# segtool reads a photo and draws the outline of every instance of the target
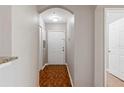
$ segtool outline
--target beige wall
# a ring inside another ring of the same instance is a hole
[[[103,34],[104,36],[103,28],[104,30],[103,23],[103,8],[99,7],[100,8],[97,7],[95,11],[95,86],[103,86],[103,79],[104,81],[103,73],[103,68],[104,70],[103,65],[104,67],[103,60],[104,60],[103,55],[103,50],[104,52],[103,47],[104,47],[103,42]]]
[[[61,7],[66,9],[74,13],[75,19],[75,34],[74,32],[75,41],[74,39],[75,45],[75,49],[74,51],[75,53],[74,60],[75,58],[74,63],[72,63],[74,67],[72,71],[73,71],[72,75],[74,80],[74,86],[94,86],[94,12],[95,6],[77,6],[71,5],[73,6],[66,5],[68,6],[64,5],[66,6],[57,6],[61,8]],[[53,6],[38,6],[38,10],[40,14],[43,10],[44,10],[51,7],[55,7]]]
[[[75,81],[74,81],[76,86],[94,86],[94,6],[81,6],[83,7],[78,7],[78,9],[75,13],[75,63],[74,67],[75,71],[74,74],[75,72]]]
[[[0,56],[10,56],[11,54],[11,6],[0,6]]]

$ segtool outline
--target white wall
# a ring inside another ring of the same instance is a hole
[[[73,6],[66,5],[64,6],[60,6],[60,8],[62,7],[69,10],[73,12],[75,16],[75,34],[74,32],[75,36],[75,54],[74,67],[73,74],[75,75],[72,75],[74,79],[74,86],[94,86],[94,55],[94,6],[77,6],[71,5]],[[44,10],[53,6],[38,6],[38,10],[40,14],[43,10]]]
[[[72,82],[74,79],[74,75],[73,77],[74,73],[74,16],[73,15],[69,17],[67,22],[67,26],[66,37],[66,49],[67,53],[66,54],[67,58],[66,58],[69,68],[70,73],[72,78]]]
[[[0,6],[0,56],[10,56],[11,54],[11,12],[10,9],[11,11],[11,6]]]
[[[99,87],[102,86],[100,87],[104,86],[104,8],[124,8],[124,6],[120,6],[116,5],[118,6],[97,6],[95,12],[95,78],[94,76],[95,80],[95,86]]]
[[[16,82],[16,86],[37,86],[38,84],[38,67],[37,69],[38,63],[38,15],[35,6],[12,6],[12,56],[17,56],[18,58],[18,64],[16,65],[17,69],[14,69],[18,71],[19,72],[15,74],[15,77],[17,77],[14,82]]]
[[[18,60],[14,60],[14,61],[3,64],[0,64],[0,87],[14,87],[19,86],[18,82],[18,78],[20,78],[16,75],[18,75]]]

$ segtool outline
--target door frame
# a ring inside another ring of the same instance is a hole
[[[47,36],[46,38],[47,38],[46,40],[47,44],[47,61],[48,61],[48,32],[63,32],[64,34],[65,40],[64,44],[65,42],[64,47],[64,56],[65,60],[64,58],[65,62],[63,63],[66,63],[66,52],[67,54],[66,47],[66,31],[62,30],[56,31],[58,30],[47,30],[47,34],[46,32]]]
[[[106,15],[107,11],[111,10],[109,11],[113,10],[118,11],[119,10],[123,10],[124,12],[124,8],[104,8],[104,87],[107,87],[106,76],[107,78],[106,73],[107,69],[106,68],[106,63],[109,62],[109,57],[108,53],[109,45],[109,31],[108,33],[109,29],[108,31],[108,25],[106,21],[107,20]]]
[[[42,27],[43,26],[39,25],[39,31],[38,35],[39,33],[38,41],[39,39],[38,45],[39,43],[38,48],[39,49],[38,52],[39,50],[38,57],[38,71],[42,70],[41,69],[41,66],[40,68],[39,63],[42,63],[43,66],[43,59],[42,54],[43,56],[42,51],[43,53],[42,49],[43,51],[42,42],[43,44],[42,39]]]

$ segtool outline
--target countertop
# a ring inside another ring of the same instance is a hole
[[[0,64],[7,63],[12,61],[18,59],[18,57],[0,57]]]

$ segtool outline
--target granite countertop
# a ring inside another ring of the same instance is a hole
[[[0,57],[0,64],[7,63],[14,60],[18,59],[18,57]]]

